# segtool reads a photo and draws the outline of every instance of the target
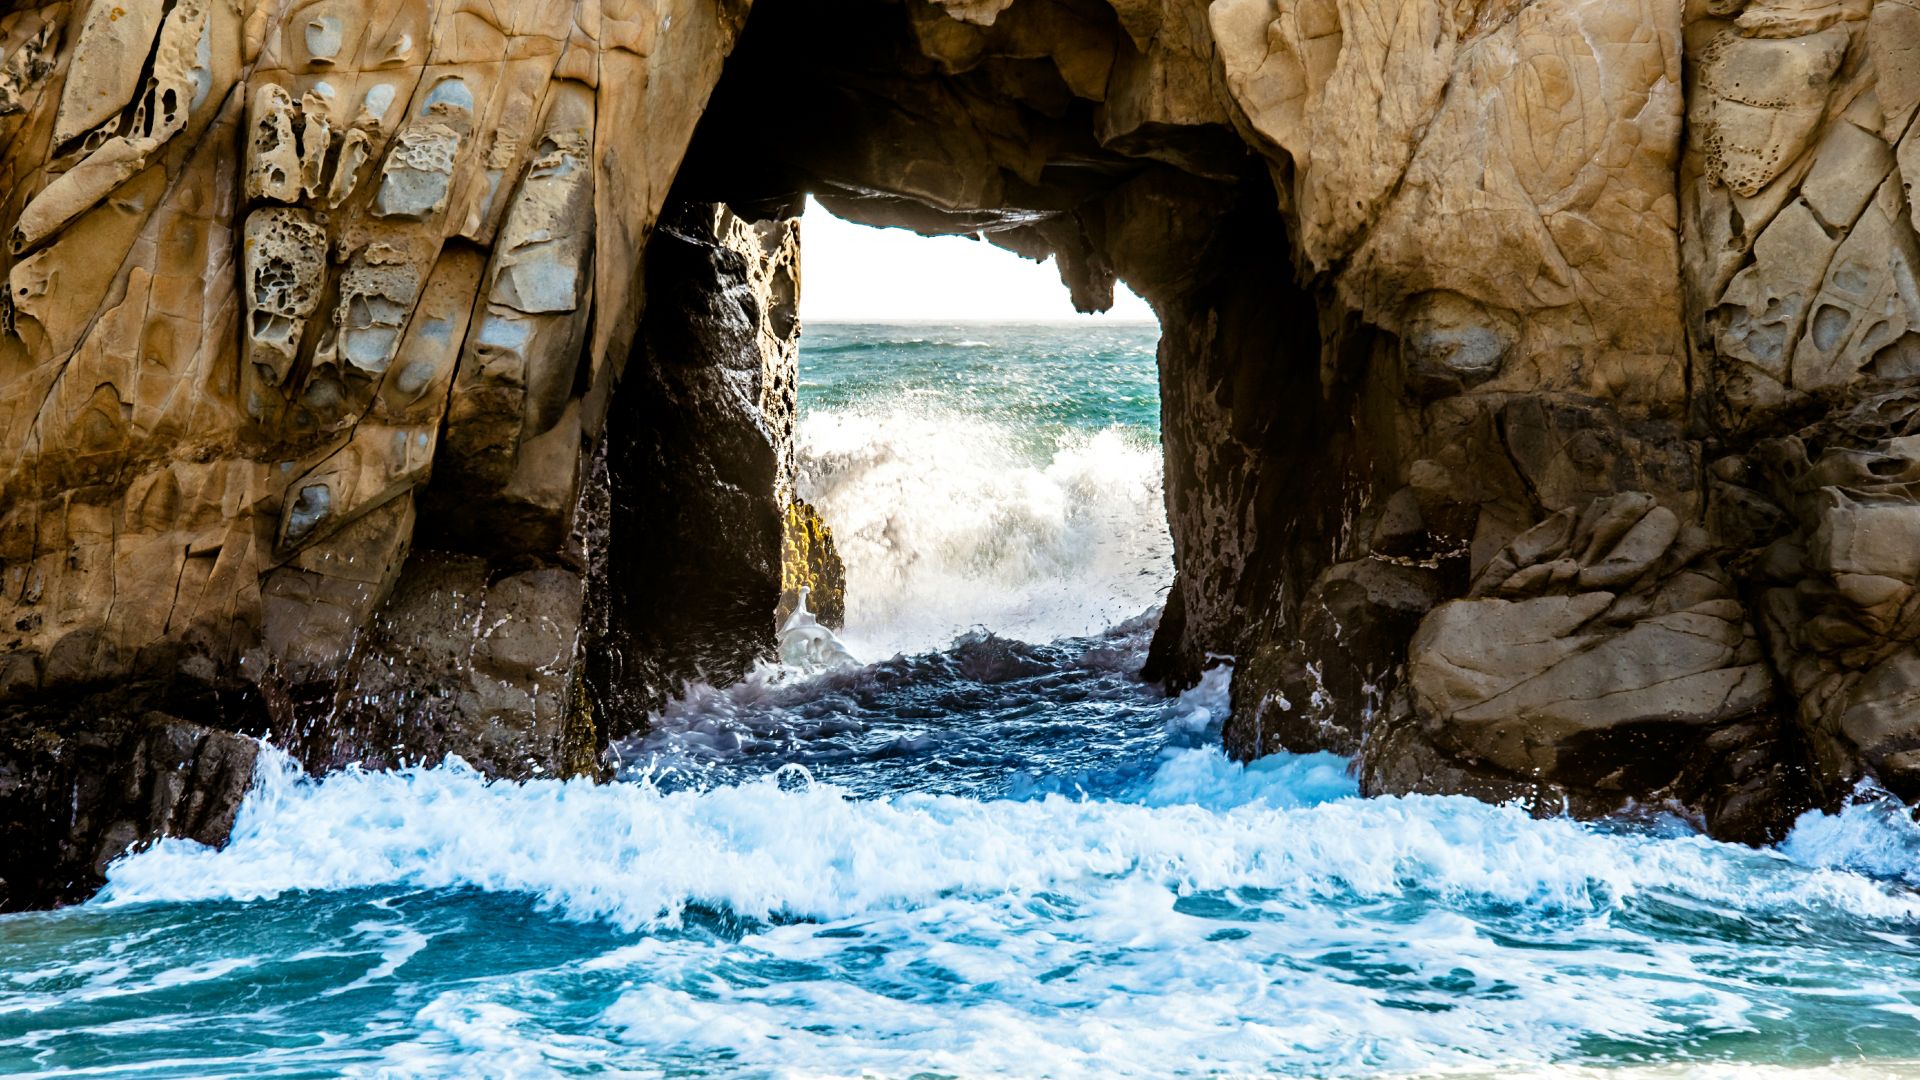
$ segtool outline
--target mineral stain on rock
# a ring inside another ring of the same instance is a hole
[[[783,624],[798,604],[802,587],[808,589],[807,605],[821,624],[836,629],[844,625],[846,602],[845,569],[836,548],[831,527],[810,504],[795,497],[788,505],[782,525],[781,597],[774,619],[776,625]]]

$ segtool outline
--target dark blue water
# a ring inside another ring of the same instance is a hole
[[[868,665],[810,677],[769,667],[738,687],[693,692],[621,752],[625,783],[491,783],[461,767],[307,780],[274,756],[222,853],[172,841],[116,864],[107,895],[82,908],[0,918],[0,1074],[67,1076],[876,1076],[1920,1076],[1920,832],[1902,811],[1874,802],[1804,821],[1779,852],[1726,847],[1670,825],[1592,826],[1454,798],[1360,799],[1341,759],[1280,755],[1243,768],[1217,750],[1227,671],[1172,701],[1132,680],[1166,573],[1150,397],[1151,334],[1134,331],[816,328],[808,336],[805,485],[825,505],[888,493],[903,504],[841,528],[866,621],[848,628]],[[1053,375],[997,393],[987,350],[1008,365],[1029,354]]]

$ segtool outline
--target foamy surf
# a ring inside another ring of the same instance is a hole
[[[799,488],[832,525],[847,568],[847,638],[857,656],[876,658],[936,650],[976,627],[1032,643],[1095,633],[1159,604],[1171,573],[1171,541],[1165,524],[1153,327],[1073,328],[976,325],[965,327],[830,326],[810,329],[802,347],[806,407],[798,429]]]
[[[955,411],[896,404],[815,412],[800,425],[801,492],[832,524],[847,570],[847,638],[856,652],[880,656],[936,649],[974,625],[1032,642],[1094,632],[1157,604],[1171,569],[1171,542],[1163,521],[1159,445],[1121,428],[1059,433],[1040,448],[1004,423]]]
[[[101,904],[271,898],[295,891],[398,886],[521,892],[572,918],[607,919],[627,930],[677,926],[690,905],[756,920],[835,919],[947,898],[1096,893],[1121,880],[1181,896],[1225,889],[1259,890],[1259,904],[1311,908],[1320,900],[1375,902],[1418,896],[1548,914],[1603,914],[1637,897],[1665,893],[1747,914],[1829,910],[1868,919],[1920,919],[1920,895],[1874,875],[1886,850],[1912,850],[1912,824],[1866,803],[1820,823],[1821,831],[1866,858],[1860,867],[1794,858],[1792,840],[1779,852],[1744,849],[1693,836],[1670,837],[1617,831],[1459,797],[1358,798],[1338,758],[1281,756],[1249,767],[1227,762],[1216,747],[1173,751],[1158,767],[1137,803],[1049,794],[1029,801],[912,794],[865,801],[787,769],[746,784],[663,793],[644,783],[597,785],[582,781],[492,782],[456,761],[441,767],[306,778],[282,755],[272,754],[225,850],[172,839],[114,864]]]
[[[1142,627],[1039,647],[984,639],[855,671],[693,697],[661,726],[701,732],[714,772],[690,782],[491,782],[463,766],[310,778],[272,753],[224,851],[171,840],[114,864],[106,893],[87,908],[11,919],[0,952],[0,1071],[27,1072],[58,1062],[140,1060],[139,1075],[567,1076],[594,1073],[709,1076],[1467,1076],[1645,1065],[1644,1076],[1741,1076],[1749,1063],[1835,1076],[1897,1075],[1920,1029],[1920,898],[1900,874],[1920,835],[1910,818],[1872,800],[1807,820],[1776,852],[1722,845],[1672,824],[1630,828],[1548,819],[1463,798],[1360,798],[1344,761],[1324,754],[1229,762],[1216,744],[1228,688],[1224,668],[1183,697],[1164,700],[1122,674],[1146,639]],[[1005,758],[969,772],[960,763],[977,725]],[[811,766],[785,761],[800,745],[823,751]]]
[[[664,792],[645,784],[491,783],[463,766],[309,779],[275,756],[223,852],[172,841],[118,863],[93,917],[229,904],[368,910],[341,942],[346,989],[387,1002],[399,1027],[364,1070],[383,1075],[567,1075],[581,1065],[720,1075],[1407,1075],[1574,1063],[1607,1052],[1719,1056],[1749,1046],[1814,1053],[1895,1048],[1913,1035],[1920,992],[1920,896],[1878,875],[1881,853],[1911,846],[1913,825],[1864,804],[1806,825],[1826,831],[1821,849],[1863,853],[1861,867],[1724,845],[1696,836],[1619,831],[1456,798],[1360,799],[1337,758],[1285,756],[1242,767],[1207,745],[1166,750],[1130,796],[983,799],[910,793],[867,800],[788,770],[748,783]],[[597,946],[564,962],[474,978],[434,958],[445,934],[488,933],[487,911],[521,926],[583,925]],[[175,982],[265,980],[291,962],[280,942],[217,971],[183,965]],[[1210,705],[1168,702],[1161,721],[1177,727]],[[1707,1060],[1645,1075],[1735,1075]],[[40,984],[75,977],[55,964],[32,976]]]

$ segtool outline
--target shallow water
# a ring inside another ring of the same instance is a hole
[[[1139,613],[1165,584],[1164,530],[1135,521],[1073,533],[1074,512],[1022,515],[947,473],[936,454],[929,481],[969,492],[1042,546],[1066,530],[1054,563],[973,552],[942,523],[907,522],[938,544],[850,547],[853,586],[883,590],[860,626],[868,667],[806,679],[767,668],[737,688],[695,691],[620,752],[625,783],[489,783],[462,767],[306,780],[274,756],[221,853],[171,841],[116,863],[105,895],[81,908],[0,918],[0,1074],[83,1076],[1627,1076],[1920,1076],[1920,831],[1902,811],[1872,801],[1804,821],[1777,852],[1717,845],[1672,822],[1591,826],[1453,798],[1359,799],[1344,761],[1322,754],[1231,764],[1217,750],[1228,672],[1171,701],[1130,679],[1152,629]],[[954,436],[951,453],[998,454],[1041,484],[1066,448],[1102,438],[1151,447],[1151,424],[1066,403],[1024,415],[993,396],[990,380],[929,414],[878,375],[861,392],[851,368],[803,421],[812,498],[875,490],[820,435],[871,418],[870,458],[914,418],[1013,435],[990,445]],[[1075,552],[1145,569],[1142,594],[1089,585],[1077,614],[1048,575]],[[999,631],[971,630],[970,587]],[[1130,362],[1151,365],[1151,333]]]

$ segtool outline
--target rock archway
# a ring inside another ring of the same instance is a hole
[[[833,568],[825,533],[789,489],[795,214],[804,191],[856,220],[964,233],[1059,262],[1079,304],[1097,308],[1122,277],[1160,313],[1168,509],[1179,571],[1145,676],[1179,687],[1219,656],[1238,662],[1228,744],[1239,755],[1322,747],[1355,754],[1369,791],[1459,791],[1598,813],[1649,800],[1681,808],[1723,835],[1757,840],[1865,776],[1920,794],[1920,725],[1912,721],[1920,520],[1914,509],[1916,235],[1903,177],[1916,99],[1905,61],[1920,24],[1907,0],[1656,2],[1652,0],[760,0],[581,0],[580,4],[330,0],[60,0],[0,14],[0,125],[9,247],[0,366],[0,723],[12,784],[0,817],[47,853],[0,870],[25,904],[83,892],[105,855],[161,831],[218,838],[251,747],[231,734],[270,734],[316,767],[460,756],[501,776],[592,771],[598,749],[689,677],[726,678],[766,645],[781,587]]]
[[[1168,497],[1179,575],[1146,675],[1177,687],[1191,684],[1203,668],[1240,650],[1246,612],[1259,596],[1298,597],[1333,554],[1326,525],[1365,489],[1367,471],[1347,407],[1321,408],[1328,394],[1348,402],[1356,391],[1344,377],[1323,392],[1321,308],[1287,261],[1273,256],[1292,247],[1267,164],[1238,135],[1203,27],[1184,20],[1132,27],[1106,3],[1048,3],[988,12],[882,2],[837,4],[803,1],[758,7],[719,82],[676,183],[673,199],[773,221],[797,216],[805,193],[849,220],[927,232],[971,234],[1029,257],[1054,257],[1078,307],[1095,311],[1110,306],[1115,280],[1123,279],[1154,306],[1163,329],[1160,359]],[[1365,331],[1335,326],[1350,351]]]

